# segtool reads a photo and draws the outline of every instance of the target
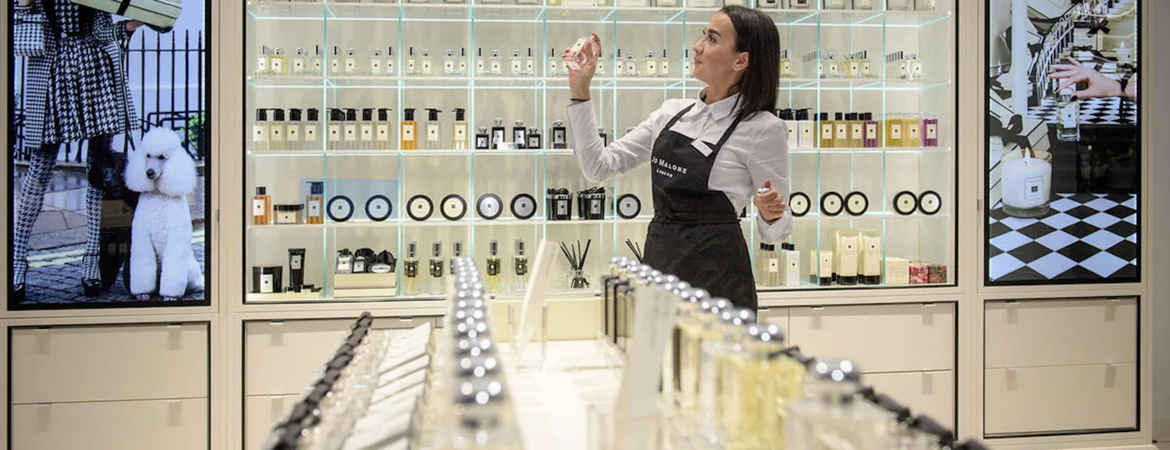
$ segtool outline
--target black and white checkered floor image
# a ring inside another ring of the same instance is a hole
[[[1131,102],[1117,98],[1080,99],[1080,113],[1079,122],[1083,124],[1104,125],[1135,125],[1138,118],[1137,105]],[[1035,119],[1041,119],[1048,123],[1057,123],[1057,98],[1043,98],[1040,105],[1029,108],[1028,117]]]
[[[1051,203],[1051,211],[1046,217],[1029,219],[1010,217],[1002,209],[1002,203],[998,203],[990,212],[989,225],[989,275],[992,281],[1003,282],[1056,280],[1072,280],[1133,279],[1137,278],[1137,233],[1136,194],[1057,194],[1057,199]]]

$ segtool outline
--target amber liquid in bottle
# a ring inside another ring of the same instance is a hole
[[[256,188],[256,194],[253,198],[252,203],[252,225],[268,225],[271,223],[272,209],[271,197],[266,194],[266,187],[261,186]]]
[[[491,293],[495,293],[499,292],[501,286],[500,273],[500,266],[501,262],[498,253],[498,243],[494,238],[489,245],[489,254],[486,266],[487,275],[486,284],[487,292]]]
[[[832,148],[834,143],[833,134],[834,136],[834,122],[828,119],[828,113],[820,113],[820,118],[818,126],[818,139],[820,148]]]
[[[323,208],[324,202],[323,192],[324,182],[310,182],[310,193],[306,198],[306,224],[324,224]]]
[[[404,119],[401,124],[400,136],[401,138],[400,150],[417,150],[417,138],[416,134],[417,128],[417,124],[414,120],[414,114],[415,110],[411,108],[404,109]]]

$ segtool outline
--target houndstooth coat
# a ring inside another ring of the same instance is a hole
[[[96,136],[118,134],[138,127],[128,90],[122,58],[122,48],[129,38],[124,22],[114,22],[110,14],[75,4],[68,0],[34,0],[30,13],[44,13],[44,2],[54,2],[57,36],[45,42],[49,56],[28,58],[23,83],[24,106],[26,118],[24,132],[26,148],[37,148],[45,144],[57,144],[88,139]]]

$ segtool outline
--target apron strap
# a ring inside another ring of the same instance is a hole
[[[662,131],[667,131],[671,129],[682,117],[694,107],[694,104],[692,104],[682,110],[673,117],[666,125]]]
[[[737,117],[726,131],[713,149],[714,151],[718,151],[725,143],[730,137],[741,121],[741,117]]]

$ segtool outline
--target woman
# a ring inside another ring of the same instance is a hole
[[[643,262],[708,290],[714,296],[729,298],[738,307],[756,309],[757,299],[749,251],[739,224],[739,212],[751,197],[759,212],[758,223],[762,242],[781,243],[791,234],[791,218],[784,201],[788,194],[787,130],[773,112],[778,84],[779,35],[771,19],[759,11],[731,5],[715,14],[705,29],[701,40],[693,46],[695,77],[707,85],[695,99],[670,99],[634,130],[605,148],[598,134],[589,89],[597,58],[590,55],[581,69],[569,72],[572,105],[566,109],[575,145],[575,156],[587,179],[596,183],[651,162],[655,216],[649,227]]]
[[[24,176],[17,219],[14,228],[13,283],[15,304],[23,301],[27,267],[28,238],[42,210],[45,190],[56,164],[60,145],[67,142],[88,140],[87,166],[93,168],[95,161],[108,156],[113,135],[137,128],[122,67],[121,46],[142,23],[137,21],[113,22],[110,14],[75,4],[68,0],[20,0],[16,14],[44,14],[51,31],[46,38],[46,56],[29,58],[23,80],[25,104],[24,142],[31,156],[30,166]],[[86,296],[97,296],[100,285],[100,274],[98,262],[102,205],[104,193],[100,174],[91,173],[87,196],[87,240],[82,262],[82,287]]]

